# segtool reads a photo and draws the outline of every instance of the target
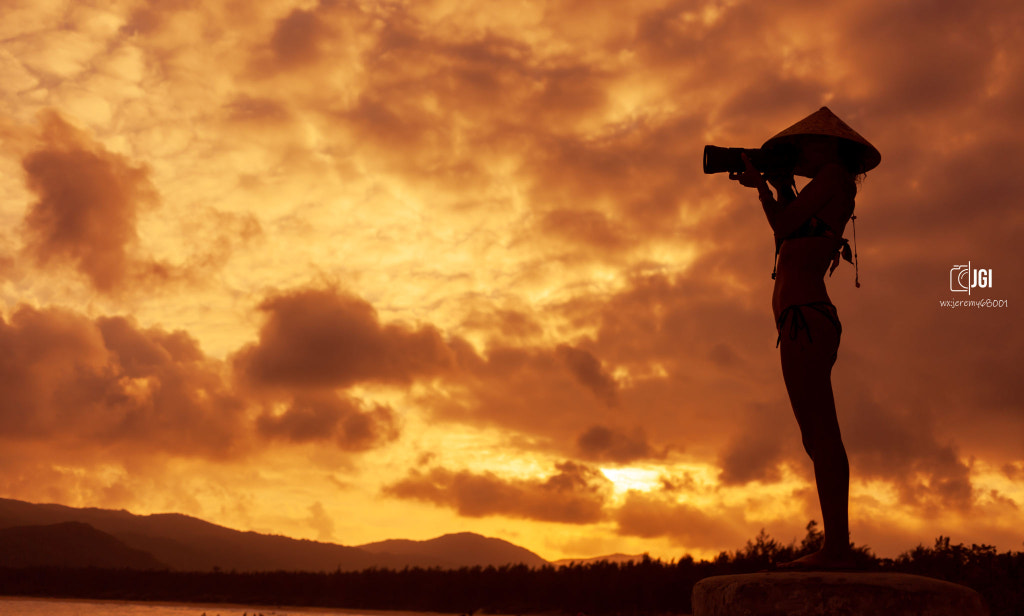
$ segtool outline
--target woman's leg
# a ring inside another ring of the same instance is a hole
[[[780,346],[783,375],[791,403],[800,429],[804,447],[813,463],[825,534],[825,545],[821,552],[808,558],[810,564],[844,566],[850,558],[848,516],[849,480],[849,466],[839,427],[831,384],[831,371],[839,344],[839,334],[834,324],[816,309],[801,308],[810,333],[802,332],[793,341],[784,330]]]

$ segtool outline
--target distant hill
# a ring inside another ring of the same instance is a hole
[[[0,498],[0,527],[82,522],[111,535],[129,547],[147,552],[173,569],[207,571],[216,567],[225,570],[253,571],[268,570],[357,570],[372,566],[393,566],[400,563],[392,563],[358,549],[331,544],[233,530],[180,514],[134,515],[128,512],[88,508],[81,509],[49,504],[41,505]]]
[[[129,547],[111,535],[97,530],[87,524],[79,522],[67,522],[58,524],[39,526],[20,526],[0,529],[0,566],[18,567],[49,566],[153,569],[167,569],[165,565],[148,553]]]
[[[399,557],[413,557],[420,560],[422,566],[432,566],[446,568],[453,568],[491,565],[497,563],[521,563],[533,567],[539,567],[549,563],[529,550],[500,539],[484,537],[473,533],[455,533],[424,541],[400,540],[389,540],[356,546],[371,553]]]
[[[245,571],[353,571],[373,567],[398,569],[415,566],[453,568],[469,565],[494,566],[523,562],[533,567],[547,563],[534,553],[504,541],[467,533],[446,536],[423,542],[395,540],[355,547],[234,530],[181,514],[134,515],[129,512],[91,508],[74,508],[52,504],[35,504],[9,499],[0,499],[0,529],[30,526],[35,527],[77,522],[109,536],[128,549],[147,553],[155,561],[176,570],[208,571],[214,569]],[[63,538],[39,536],[37,540],[52,546],[62,540],[68,541],[65,552],[71,560],[76,540],[86,541],[88,531],[79,528]],[[25,544],[18,544],[21,550],[31,549]]]

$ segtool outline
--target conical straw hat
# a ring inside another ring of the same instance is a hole
[[[835,115],[832,111],[826,107],[822,108],[767,140],[762,147],[768,147],[785,143],[799,145],[800,137],[810,135],[822,135],[840,138],[856,143],[861,151],[861,167],[860,172],[866,172],[879,164],[881,157],[880,152],[868,141]]]

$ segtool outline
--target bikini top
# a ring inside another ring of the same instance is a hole
[[[836,241],[836,251],[833,256],[829,271],[830,277],[839,264],[841,258],[855,265],[855,284],[859,289],[859,268],[854,260],[856,253],[851,247],[848,239],[842,237],[831,228],[827,223],[816,216],[812,215],[794,231],[790,234],[782,238],[776,237],[775,266],[772,273],[772,279],[776,279],[778,255],[782,244],[785,240],[809,237],[826,237]],[[852,216],[850,220],[855,221],[857,216]],[[855,225],[854,221],[854,238],[856,238]]]

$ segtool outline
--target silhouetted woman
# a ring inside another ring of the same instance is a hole
[[[764,148],[788,147],[797,151],[793,172],[766,177],[778,193],[773,195],[765,179],[744,156],[747,171],[730,176],[745,186],[758,189],[761,204],[776,237],[776,267],[772,306],[776,322],[784,381],[801,433],[804,448],[812,460],[825,531],[824,548],[782,567],[821,569],[852,567],[854,563],[850,544],[848,518],[849,466],[839,427],[830,379],[842,331],[838,314],[827,293],[823,274],[834,271],[841,256],[852,262],[849,243],[841,236],[853,213],[857,177],[880,163],[880,152],[825,107],[821,109],[765,142]],[[792,175],[813,178],[797,196]]]

